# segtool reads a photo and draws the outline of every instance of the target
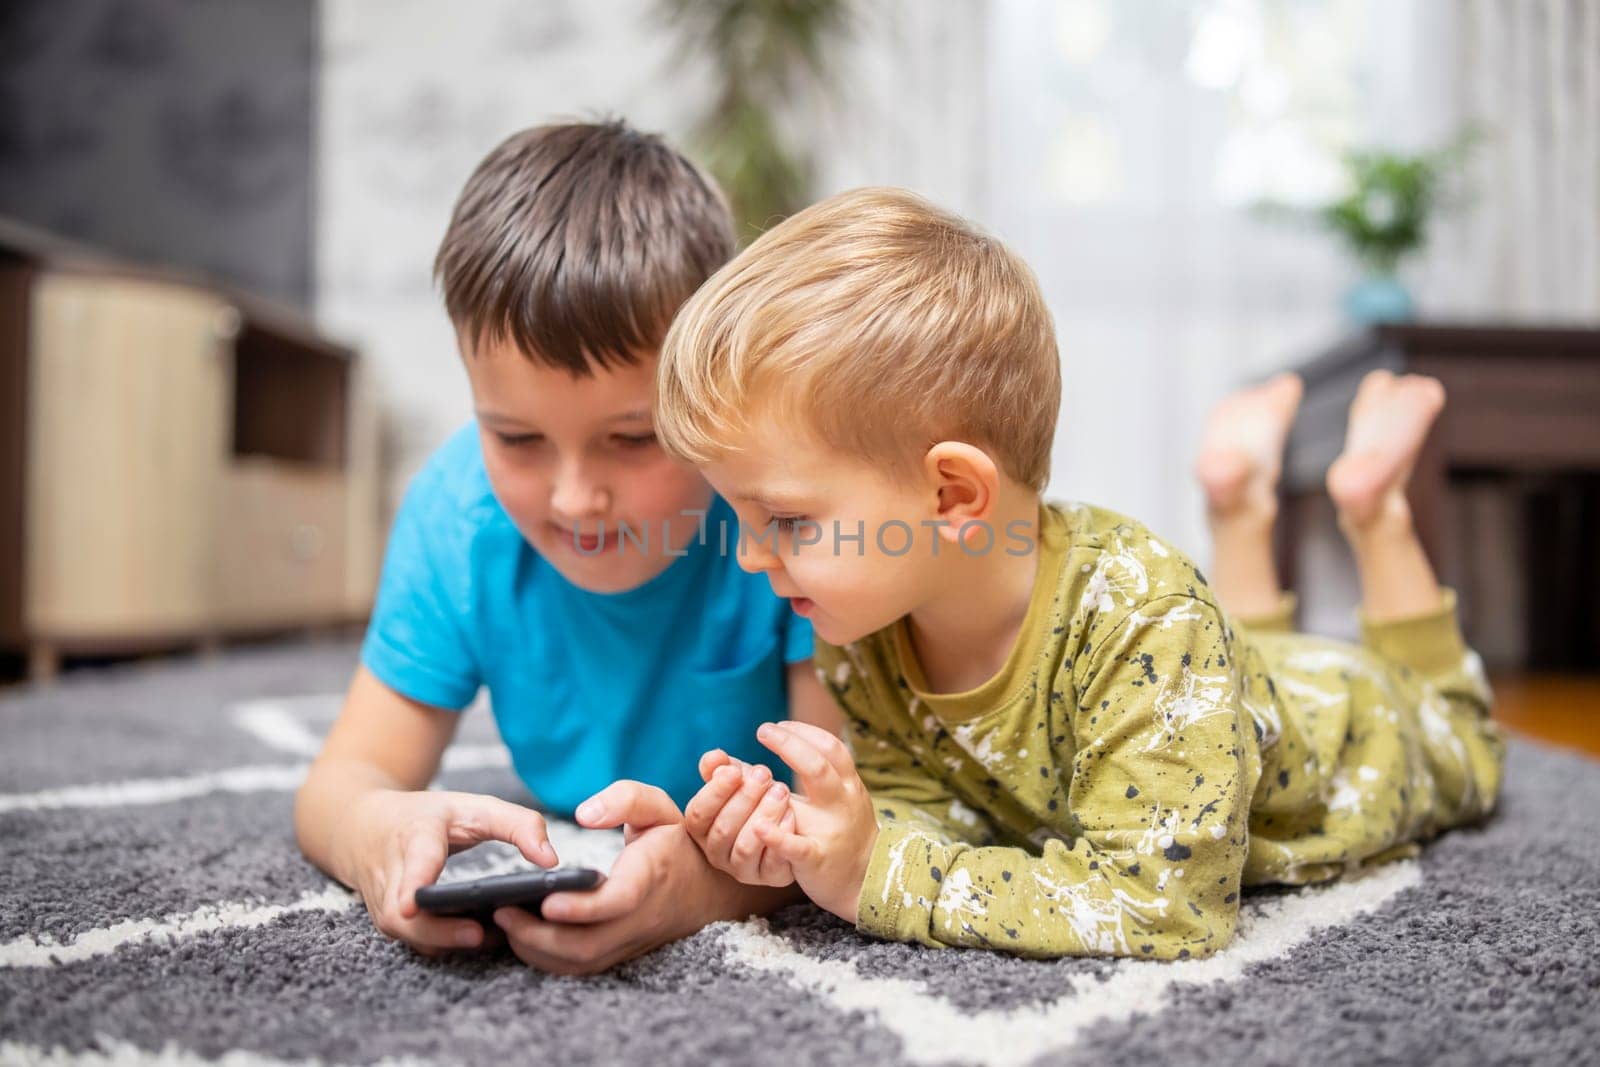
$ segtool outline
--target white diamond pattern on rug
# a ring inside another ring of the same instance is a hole
[[[295,849],[290,818],[293,792],[339,707],[334,688],[297,694],[292,650],[175,668],[0,699],[0,1063],[500,1063],[529,1054],[570,1062],[1099,1063],[1430,1060],[1453,1048],[1452,1062],[1584,1058],[1599,1041],[1600,861],[1566,845],[1590,832],[1579,812],[1600,809],[1600,764],[1515,743],[1504,812],[1484,828],[1449,835],[1422,856],[1328,886],[1247,895],[1236,940],[1209,960],[1031,960],[873,942],[805,904],[764,919],[719,924],[595,979],[539,975],[506,956],[427,960],[377,934],[356,897],[314,871]],[[481,707],[470,714],[438,784],[526,799]],[[550,834],[564,862],[609,868],[621,838],[555,821]],[[510,847],[490,846],[453,857],[446,877],[466,877],[525,865]],[[125,734],[144,775],[127,775],[132,759],[97,755]],[[201,749],[238,755],[231,767],[207,762]],[[117,709],[96,720],[82,698]],[[60,766],[17,765],[14,753]],[[1517,1020],[1548,1020],[1536,1033]]]

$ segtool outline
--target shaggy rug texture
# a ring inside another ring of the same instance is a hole
[[[1419,858],[1325,887],[1247,894],[1239,936],[1225,952],[1202,961],[1029,960],[872,942],[818,909],[798,905],[766,919],[720,924],[597,978],[547,977],[509,956],[428,960],[377,934],[360,903],[301,858],[291,834],[291,795],[332,718],[356,657],[351,645],[300,645],[226,654],[213,660],[113,669],[0,698],[0,1063],[555,1063],[830,1063],[1359,1064],[1600,1062],[1600,762],[1513,740],[1502,808],[1486,826],[1445,835]],[[498,746],[489,714],[471,711],[438,784],[527,800]],[[563,862],[606,867],[621,844],[617,835],[552,827]],[[483,847],[452,858],[448,878],[520,867],[507,849]]]

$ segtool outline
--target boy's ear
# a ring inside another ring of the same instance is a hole
[[[925,472],[937,494],[938,518],[949,524],[938,529],[938,534],[953,543],[959,541],[961,526],[972,521],[988,521],[992,516],[998,499],[999,473],[993,461],[983,450],[965,442],[941,441],[932,446],[924,456]]]

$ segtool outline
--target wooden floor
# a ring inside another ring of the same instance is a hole
[[[1491,679],[1495,697],[1495,717],[1511,731],[1547,742],[1573,748],[1600,758],[1600,675],[1563,676],[1553,675],[1501,675]]]

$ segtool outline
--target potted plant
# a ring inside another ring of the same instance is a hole
[[[1428,226],[1440,209],[1452,205],[1451,186],[1479,135],[1470,129],[1444,147],[1414,154],[1371,148],[1348,149],[1341,157],[1346,187],[1342,196],[1310,211],[1311,220],[1338,236],[1362,269],[1363,276],[1345,292],[1343,303],[1347,316],[1358,323],[1402,321],[1415,317],[1415,303],[1399,276],[1400,266],[1426,243]],[[1285,209],[1268,206],[1269,214],[1288,214]]]
[[[713,100],[693,131],[692,147],[727,193],[742,243],[808,203],[812,196],[812,158],[791,129],[795,100],[809,94],[826,93],[837,86],[834,63],[853,26],[855,0],[657,0],[657,15],[679,36],[682,57],[707,62],[714,80]]]

